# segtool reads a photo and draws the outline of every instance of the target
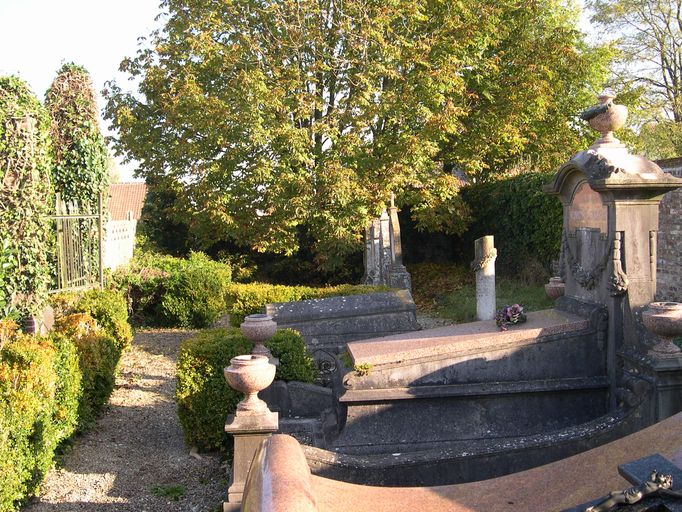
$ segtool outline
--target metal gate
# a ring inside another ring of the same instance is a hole
[[[57,259],[56,263],[57,269],[56,291],[64,291],[81,289],[96,286],[103,287],[103,220],[102,193],[98,199],[97,211],[93,213],[81,213],[75,205],[65,203],[57,193],[55,216],[51,216],[56,226]]]

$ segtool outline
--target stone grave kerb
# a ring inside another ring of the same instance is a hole
[[[625,146],[611,143],[597,144],[576,154],[560,168],[552,183],[544,187],[547,193],[558,196],[563,206],[563,226],[560,265],[565,284],[565,297],[583,302],[606,305],[609,316],[609,335],[616,343],[637,346],[645,334],[641,321],[641,310],[654,300],[656,288],[656,252],[659,204],[664,194],[682,186],[682,180],[665,173],[657,164],[643,157],[630,154]]]

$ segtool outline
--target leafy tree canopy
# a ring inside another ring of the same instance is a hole
[[[460,181],[436,162],[452,163],[472,177],[486,179],[529,150],[542,165],[554,165],[582,143],[580,127],[573,116],[592,101],[590,86],[603,82],[608,52],[588,48],[575,28],[577,12],[557,1],[467,0],[235,0],[229,1],[165,0],[165,27],[152,34],[148,45],[121,65],[140,86],[137,94],[124,92],[115,82],[108,85],[106,114],[118,131],[117,151],[140,163],[139,174],[158,183],[176,182],[185,190],[176,208],[188,217],[193,234],[206,245],[225,237],[260,250],[289,254],[297,250],[301,228],[312,237],[319,263],[333,268],[343,254],[358,249],[366,221],[381,209],[393,191],[401,204],[409,204],[419,228],[459,233],[466,227],[468,213],[458,194]]]

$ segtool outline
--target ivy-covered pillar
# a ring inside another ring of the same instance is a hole
[[[15,77],[0,77],[0,204],[0,318],[9,315],[28,318],[39,315],[47,302],[47,294],[51,280],[49,255],[52,254],[53,238],[48,217],[53,202],[50,175],[51,162],[49,132],[50,122],[47,113],[25,82]]]

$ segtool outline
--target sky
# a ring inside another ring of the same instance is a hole
[[[159,24],[155,19],[160,12],[160,0],[0,0],[0,75],[17,75],[27,81],[41,102],[49,86],[63,63],[72,62],[83,66],[90,72],[98,98],[99,110],[104,106],[100,92],[108,80],[115,79],[125,90],[127,76],[118,72],[119,64],[124,57],[135,55],[139,37],[148,36]],[[133,179],[134,164],[124,164],[116,157],[122,182]],[[584,15],[580,28],[586,30],[590,26]],[[106,122],[102,121],[102,132],[110,134]]]
[[[72,62],[84,66],[90,73],[97,93],[100,110],[103,104],[100,92],[108,80],[115,79],[125,89],[126,76],[117,71],[123,57],[135,55],[138,37],[147,36],[157,25],[155,18],[160,12],[160,0],[0,0],[0,75],[16,75],[27,81],[33,91],[41,101],[60,67],[63,63]],[[122,181],[130,181],[135,165],[123,165],[119,163],[119,170]],[[107,134],[107,127],[102,120],[102,131]]]

